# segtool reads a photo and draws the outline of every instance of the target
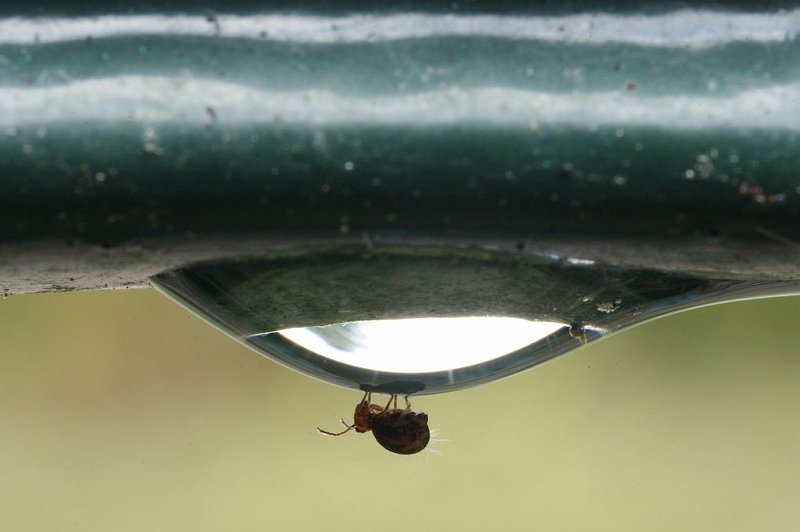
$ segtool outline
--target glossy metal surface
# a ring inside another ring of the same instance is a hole
[[[662,4],[452,4],[446,9],[419,2],[376,8],[357,3],[239,4],[151,4],[122,9],[115,4],[44,4],[36,11],[24,4],[5,4],[0,15],[0,270],[10,292],[143,284],[149,274],[199,258],[234,255],[248,249],[361,236],[445,240],[459,237],[481,245],[527,241],[538,251],[561,253],[558,242],[570,239],[596,259],[622,260],[607,249],[623,249],[635,264],[646,260],[640,250],[672,246],[671,262],[790,276],[800,248],[800,139],[800,10],[794,4],[712,5],[685,8]],[[684,244],[704,253],[681,256]],[[754,245],[757,259],[739,259]],[[50,273],[54,264],[64,265],[57,277]]]

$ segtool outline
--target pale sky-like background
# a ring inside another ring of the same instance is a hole
[[[800,352],[797,335],[800,296],[745,302],[697,310],[665,318],[594,344],[528,372],[497,383],[454,393],[414,398],[413,408],[427,412],[441,439],[430,446],[438,451],[405,457],[385,452],[368,433],[331,438],[318,434],[315,427],[336,428],[338,417],[350,418],[360,394],[321,383],[282,368],[229,339],[152,290],[12,296],[0,301],[0,519],[4,531],[112,531],[323,530],[406,532],[418,530],[703,531],[797,530],[800,526]]]

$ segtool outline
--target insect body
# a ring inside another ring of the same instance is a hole
[[[356,406],[354,414],[353,424],[349,425],[342,420],[347,429],[337,433],[330,432],[318,428],[319,432],[333,436],[339,436],[353,429],[360,433],[371,431],[379,444],[389,451],[400,454],[414,454],[424,449],[430,440],[430,434],[427,414],[412,412],[406,395],[406,409],[397,409],[397,396],[392,394],[385,408],[371,403],[371,393],[366,392],[363,398]]]

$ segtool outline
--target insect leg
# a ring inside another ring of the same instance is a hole
[[[382,412],[384,412],[388,411],[391,405],[393,398],[396,402],[396,395],[392,394],[388,402],[384,408],[383,408]]]
[[[405,407],[405,411],[407,411],[411,410],[411,406],[409,400],[409,394],[405,394],[407,395],[404,395]]]

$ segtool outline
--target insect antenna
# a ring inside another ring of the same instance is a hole
[[[342,435],[346,433],[355,427],[355,424],[351,425],[348,425],[346,429],[340,432],[336,433],[324,430],[318,427],[317,428],[318,431],[323,434],[333,436],[338,436]]]

